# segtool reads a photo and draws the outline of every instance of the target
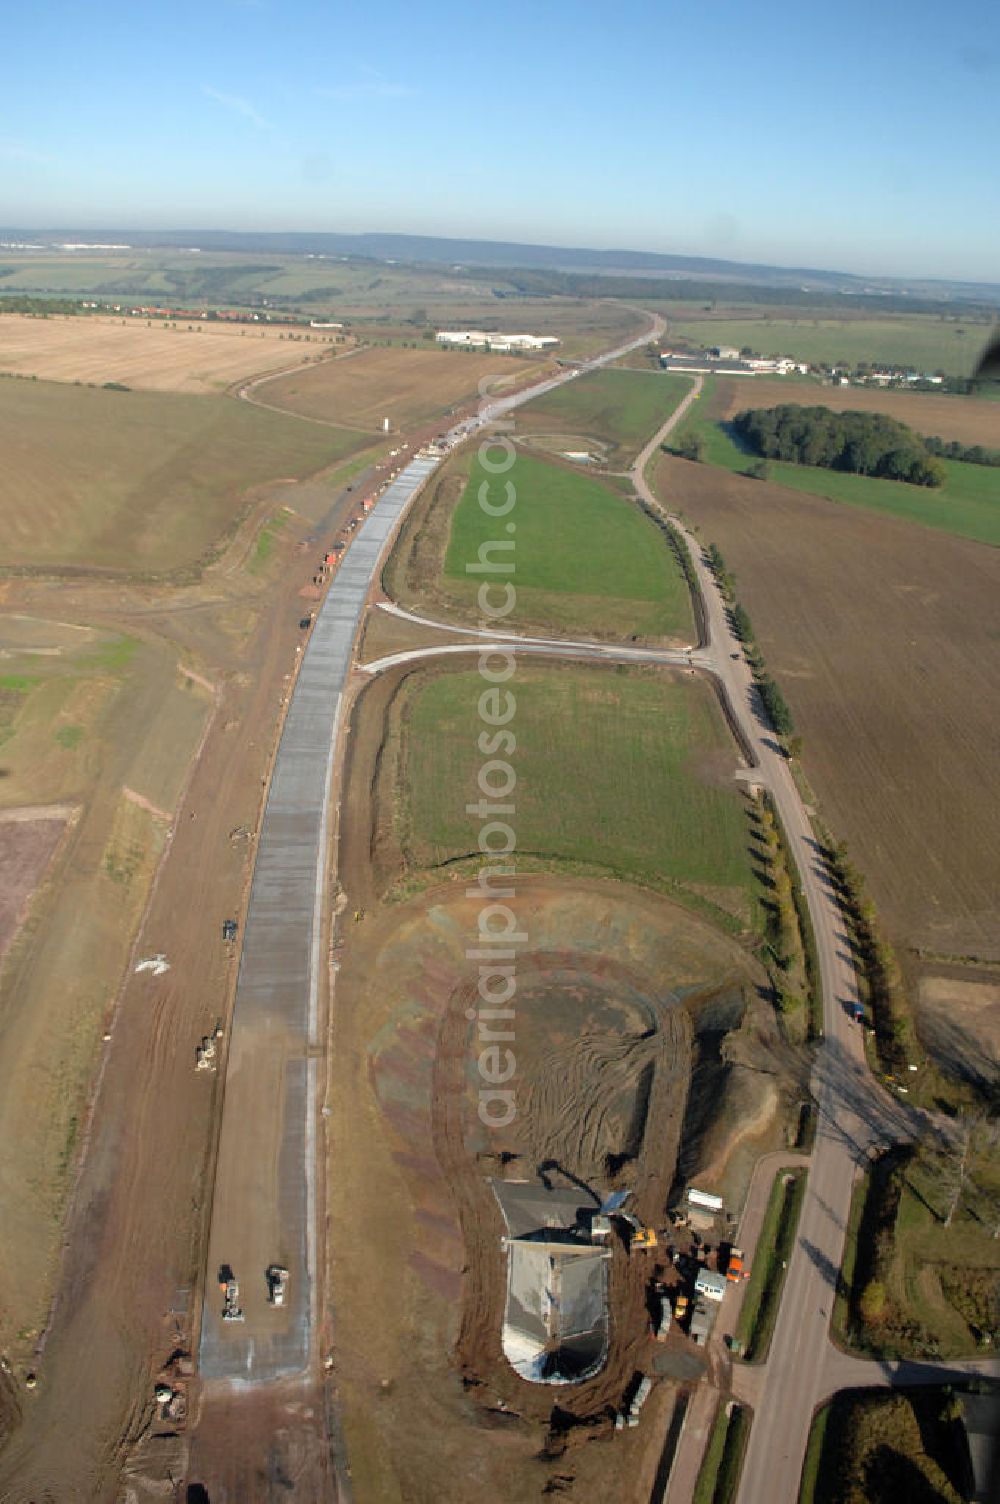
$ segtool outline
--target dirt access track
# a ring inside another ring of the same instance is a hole
[[[195,1292],[201,1281],[215,1128],[221,1097],[219,1074],[194,1071],[196,1045],[225,1017],[235,978],[235,952],[220,939],[222,917],[241,917],[278,719],[303,635],[298,626],[324,534],[307,552],[298,543],[311,524],[297,515],[277,538],[267,577],[250,580],[240,571],[238,551],[190,591],[115,583],[110,594],[99,582],[10,582],[4,603],[40,613],[57,597],[64,615],[107,621],[143,637],[162,633],[191,658],[214,689],[214,710],[208,735],[173,822],[169,855],[161,867],[136,944],[134,958],[165,952],[171,969],[161,976],[128,971],[101,1064],[97,1107],[67,1228],[59,1296],[41,1353],[16,1368],[19,1380],[32,1365],[38,1374],[38,1389],[21,1397],[22,1423],[0,1452],[0,1497],[8,1504],[44,1499],[110,1501],[120,1498],[120,1476],[131,1446],[154,1418],[152,1385],[161,1365],[175,1352],[191,1353]],[[277,1396],[259,1430],[276,1438],[272,1449],[280,1467],[282,1426],[287,1404],[312,1411],[317,1437],[324,1435],[321,1397]],[[184,1475],[185,1434],[168,1455],[158,1456],[160,1488],[169,1467]],[[298,1478],[306,1429],[289,1444],[288,1466]],[[193,1414],[198,1394],[182,1376]],[[282,496],[294,507],[297,488],[288,486]],[[169,1433],[174,1429],[158,1417],[153,1430]]]

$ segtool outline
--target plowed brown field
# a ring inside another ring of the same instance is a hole
[[[749,612],[769,667],[784,691],[805,741],[803,766],[828,822],[866,874],[879,910],[898,946],[957,956],[1000,957],[1000,896],[996,855],[1000,842],[1000,769],[995,754],[995,709],[1000,691],[1000,551],[979,544],[744,478],[663,456],[656,471],[659,494],[693,521],[706,542],[716,542],[736,577],[738,596]]]

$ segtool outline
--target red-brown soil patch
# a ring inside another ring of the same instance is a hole
[[[65,818],[38,818],[31,820],[6,820],[0,814],[0,960],[8,950],[27,915],[33,895],[54,857],[65,826]]]

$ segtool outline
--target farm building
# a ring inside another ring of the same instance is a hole
[[[494,353],[529,352],[540,351],[557,345],[561,342],[555,337],[546,337],[527,334],[506,334],[498,332],[470,331],[441,331],[436,334],[436,340],[440,345],[458,348],[473,348],[489,350]]]
[[[507,1290],[502,1337],[503,1352],[516,1373],[530,1382],[556,1384],[577,1382],[597,1372],[606,1360],[608,1345],[608,1264],[610,1249],[592,1242],[591,1222],[598,1207],[588,1204],[577,1189],[548,1190],[536,1183],[493,1181],[492,1185],[508,1231],[502,1242],[507,1256]]]

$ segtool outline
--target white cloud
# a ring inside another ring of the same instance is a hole
[[[409,98],[415,95],[416,91],[408,86],[393,82],[377,70],[362,64],[358,71],[359,75],[354,82],[329,88],[321,88],[316,91],[320,97],[345,102],[364,100],[386,100],[396,98]]]
[[[202,92],[205,96],[229,110],[249,120],[258,128],[269,128],[269,122],[261,116],[251,102],[241,97],[223,92],[209,86],[203,86]]]

